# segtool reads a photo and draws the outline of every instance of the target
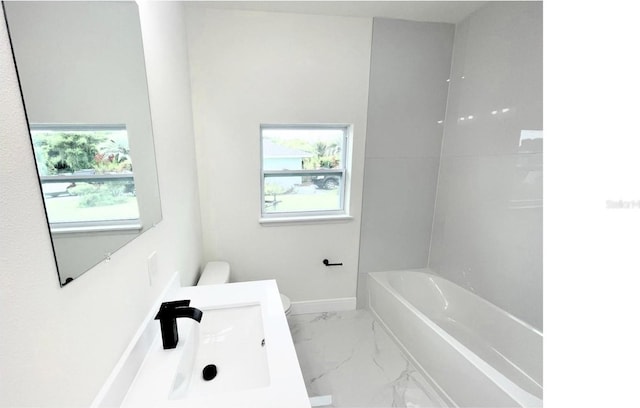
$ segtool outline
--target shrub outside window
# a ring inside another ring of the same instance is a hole
[[[345,215],[345,200],[347,179],[348,137],[351,127],[347,125],[261,125],[262,201],[262,214],[263,218]]]

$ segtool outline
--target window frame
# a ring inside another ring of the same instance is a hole
[[[353,125],[349,124],[261,124],[259,129],[260,145],[260,223],[308,221],[351,219],[348,213],[348,199],[350,188],[349,178],[350,174],[351,142]],[[301,170],[264,170],[264,137],[262,131],[266,129],[280,129],[319,130],[330,129],[342,131],[342,146],[340,154],[341,168],[328,168]],[[341,182],[337,188],[339,196],[339,208],[334,210],[312,210],[269,212],[265,212],[265,181],[267,177],[317,176],[318,175],[336,175],[340,177]]]

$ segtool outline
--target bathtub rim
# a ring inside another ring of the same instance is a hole
[[[447,281],[488,304],[543,337],[543,333],[476,294],[439,275],[433,273],[429,268],[413,268],[388,271],[369,272],[368,275],[380,285],[405,307],[418,317],[421,321],[452,346],[455,351],[461,354],[479,371],[484,375],[510,398],[523,407],[543,407],[543,398],[527,392],[477,355],[471,350],[434,322],[402,296],[391,285],[388,280],[381,277],[393,273],[411,272],[424,273]],[[415,363],[436,388],[440,391],[456,406],[452,399],[432,378],[420,363],[419,364],[394,333],[392,337]],[[393,333],[371,305],[370,285],[368,285],[368,306],[370,310],[388,332]],[[545,388],[541,386],[542,394]]]
[[[517,317],[513,315],[491,302],[475,293],[460,285],[434,272],[428,268],[409,268],[407,269],[403,269],[384,271],[368,272],[368,275],[376,275],[371,277],[377,280],[377,275],[383,276],[383,275],[387,274],[403,272],[414,272],[429,275],[445,281],[458,287],[458,288],[466,293],[475,297],[481,302],[497,310],[503,315],[507,317],[542,337],[544,337],[543,332],[537,328]],[[392,290],[396,291],[391,287]]]

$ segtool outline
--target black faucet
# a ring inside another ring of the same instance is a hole
[[[175,348],[178,342],[178,333],[176,321],[176,318],[187,317],[200,322],[203,314],[201,310],[189,306],[190,300],[163,302],[154,320],[160,320],[161,330],[164,349],[171,349]]]

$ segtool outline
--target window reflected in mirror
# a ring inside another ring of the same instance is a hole
[[[78,126],[37,125],[31,124],[31,136],[46,209],[52,233],[71,230],[108,230],[128,228],[140,229],[140,215],[135,185],[133,168],[126,126],[86,125]]]

